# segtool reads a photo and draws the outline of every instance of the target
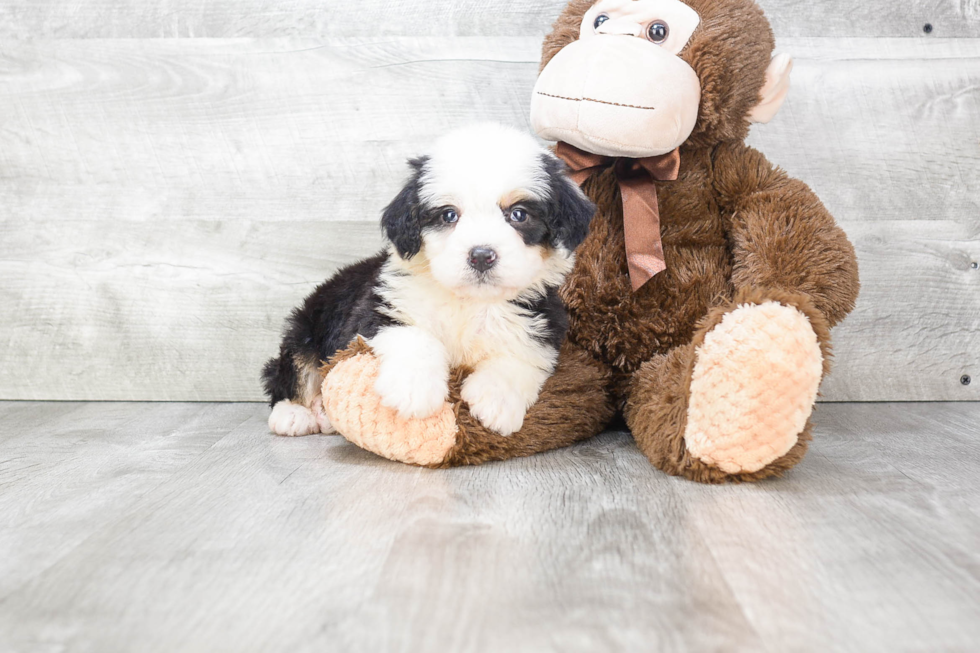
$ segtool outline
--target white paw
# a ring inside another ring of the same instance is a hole
[[[381,361],[378,375],[374,388],[381,400],[382,404],[397,411],[400,417],[405,419],[414,418],[425,418],[434,414],[441,408],[448,398],[448,370],[443,370],[427,365],[407,365],[400,359]]]
[[[322,396],[318,394],[314,399],[312,403],[311,410],[315,418],[320,433],[327,435],[338,434],[332,425],[329,418],[324,411]]]
[[[311,410],[300,404],[294,403],[288,400],[281,400],[274,406],[268,421],[269,428],[275,434],[285,436],[306,436],[320,431],[316,418]]]
[[[462,385],[461,397],[469,406],[471,414],[475,417],[487,428],[505,437],[511,435],[522,427],[527,408],[527,401],[523,394],[498,375],[490,373],[482,373],[478,370],[469,376]]]

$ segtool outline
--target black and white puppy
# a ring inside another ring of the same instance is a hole
[[[544,382],[553,371],[568,320],[557,290],[574,264],[574,250],[585,238],[595,208],[564,172],[564,164],[530,136],[496,124],[479,124],[449,133],[437,141],[430,154],[410,161],[412,177],[384,211],[381,224],[389,247],[377,256],[342,269],[317,288],[289,318],[278,357],[268,361],[262,377],[273,408],[268,424],[273,432],[284,436],[334,432],[321,408],[319,366],[358,335],[365,337],[381,363],[375,388],[382,402],[404,417],[426,417],[437,411],[447,399],[450,368],[464,365],[474,369],[463,384],[462,397],[475,417],[488,428],[506,437],[521,428],[526,411],[536,400]]]

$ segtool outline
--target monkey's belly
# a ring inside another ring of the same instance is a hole
[[[697,323],[719,299],[731,298],[735,293],[731,281],[731,263],[726,247],[714,245],[691,248],[664,247],[669,268],[657,275],[636,292],[632,291],[627,274],[572,274],[563,293],[569,308],[570,322],[569,339],[619,371],[632,372],[652,357],[691,341]],[[596,270],[603,265],[598,261],[581,261],[583,270]]]

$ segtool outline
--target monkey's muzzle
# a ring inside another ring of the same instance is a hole
[[[586,151],[607,156],[638,158],[665,154],[680,146],[690,135],[696,123],[701,95],[700,82],[695,72],[683,59],[645,40],[629,36],[603,35],[572,43],[557,53],[540,74],[533,92],[530,115],[532,127],[542,138],[567,142]]]

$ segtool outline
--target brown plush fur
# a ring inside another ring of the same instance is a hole
[[[698,322],[714,307],[728,303],[739,289],[761,288],[805,294],[831,326],[852,311],[858,290],[857,265],[852,246],[808,186],[774,169],[761,154],[739,143],[728,143],[711,150],[682,148],[682,166],[678,181],[658,184],[662,226],[661,232],[667,268],[635,293],[630,289],[623,233],[622,202],[611,170],[588,181],[583,188],[598,207],[589,236],[577,252],[578,261],[562,292],[571,317],[570,340],[599,359],[621,372],[632,373],[651,358],[692,340]]]

